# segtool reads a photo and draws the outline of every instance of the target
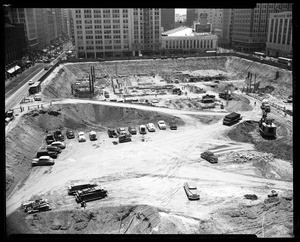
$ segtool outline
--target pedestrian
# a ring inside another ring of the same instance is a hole
[[[256,100],[254,103],[254,106],[256,106]]]
[[[84,201],[81,202],[81,208],[82,206],[85,210],[86,204],[86,202]]]

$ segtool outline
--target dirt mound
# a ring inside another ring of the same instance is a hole
[[[226,110],[229,112],[245,111],[249,111],[253,110],[253,108],[250,104],[250,102],[247,98],[237,94],[232,94],[232,100],[228,102],[228,106],[226,106]]]
[[[240,205],[236,207],[229,207],[220,209],[218,215],[222,217],[227,225],[233,229],[226,233],[248,233],[255,234],[259,237],[293,237],[293,204],[291,199],[284,197],[280,197],[275,199],[265,199],[264,201],[254,205]],[[279,221],[281,222],[274,223],[274,221]]]
[[[264,140],[259,133],[258,128],[258,124],[254,122],[242,122],[236,126],[232,129],[228,131],[227,136],[233,140],[240,142],[252,143],[258,151],[269,153],[273,154],[275,158],[293,161],[293,145],[287,142],[289,137],[278,138],[275,140]],[[280,128],[284,128],[279,126],[277,133],[281,133]]]
[[[16,211],[7,218],[8,228],[8,234],[17,233],[21,233],[66,234],[130,234],[148,234],[160,223],[160,217],[158,211],[153,207],[145,205],[138,205],[134,206],[106,207],[101,208],[70,210],[51,211],[28,215],[20,211]]]

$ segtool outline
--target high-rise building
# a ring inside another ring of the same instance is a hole
[[[271,13],[283,11],[292,11],[292,3],[258,3],[254,9],[233,9],[233,20],[232,37],[232,41],[233,45],[244,51],[248,52],[257,51],[265,51],[266,47],[268,28],[269,17]]]
[[[195,11],[196,17],[197,18],[193,20],[196,21],[197,21],[200,14],[203,13],[207,13],[207,18],[208,22],[212,24],[212,28],[213,32],[215,29],[222,29],[223,9],[196,9]]]
[[[196,21],[198,16],[197,12],[196,14],[196,9],[188,8],[187,7],[186,18],[186,26],[190,27],[194,27],[193,26],[194,21]]]
[[[163,31],[167,31],[174,28],[175,18],[175,9],[173,8],[162,8],[161,11],[161,26],[163,27]]]
[[[105,56],[115,56],[130,55],[130,51],[133,55],[146,54],[155,51],[159,51],[160,46],[161,32],[160,28],[161,24],[161,17],[160,9],[73,9],[72,12],[74,28],[75,46],[76,53],[80,57],[97,58]]]
[[[232,22],[232,16],[231,18],[232,13],[232,9],[225,9],[221,10],[223,11],[222,30],[222,39],[221,37],[222,42],[226,44],[230,44],[231,40],[231,33],[230,33]]]
[[[267,39],[266,47],[267,51],[267,55],[272,56],[279,57],[277,56],[286,57],[291,57],[292,55],[292,11],[283,11],[285,12],[274,13],[270,14]]]
[[[7,65],[11,64],[16,61],[22,59],[26,46],[26,40],[24,28],[24,24],[21,23],[17,24],[5,23],[5,65]]]
[[[24,24],[25,30],[25,36],[27,40],[27,46],[32,50],[37,49],[38,45],[37,36],[37,32],[35,14],[35,9],[33,8],[9,8],[8,12],[9,12],[11,23],[15,24],[22,23]]]
[[[68,9],[64,8],[65,9],[61,9],[62,17],[62,32],[67,35],[70,35],[70,25],[69,18]]]

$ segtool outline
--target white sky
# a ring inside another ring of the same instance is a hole
[[[176,8],[175,10],[175,14],[186,14],[186,9],[184,8]]]

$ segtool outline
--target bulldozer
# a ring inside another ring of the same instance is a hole
[[[267,118],[267,111],[263,110],[263,112],[261,120],[259,122],[259,128],[260,132],[263,136],[270,137],[276,137],[276,128],[277,128],[275,124],[273,123],[273,119]]]

